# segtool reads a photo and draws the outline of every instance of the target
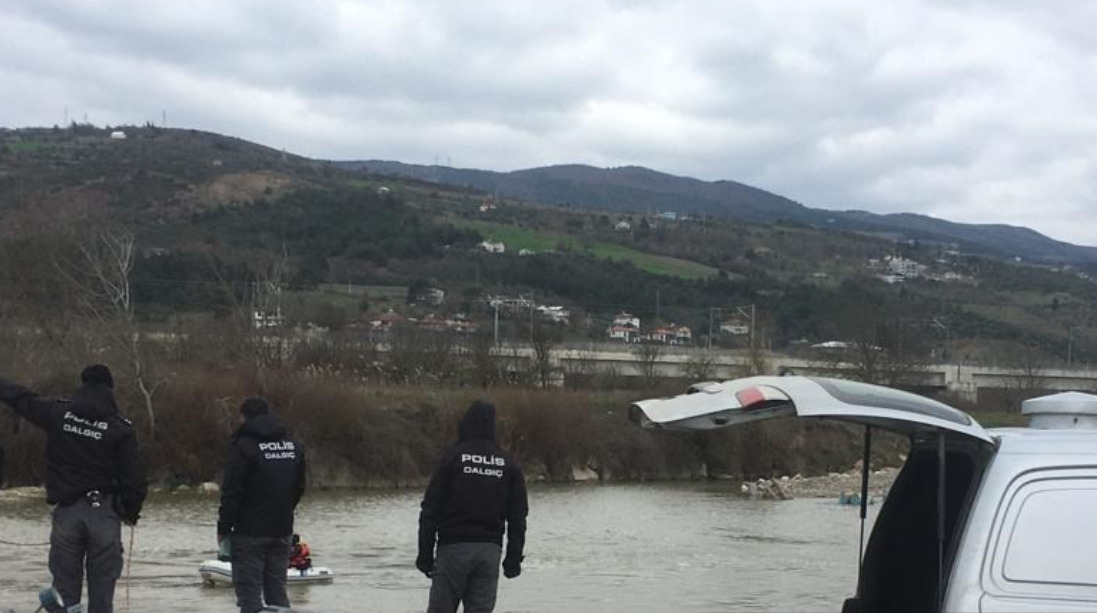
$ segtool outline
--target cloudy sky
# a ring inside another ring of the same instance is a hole
[[[1005,0],[688,0],[499,0],[311,1],[269,0],[5,0],[0,8],[0,124],[11,126],[62,124],[65,115],[99,124],[158,122],[165,109],[169,125],[214,130],[316,157],[339,159],[381,158],[503,170],[576,161],[602,166],[636,164],[700,178],[741,180],[818,207],[920,212],[959,221],[1027,225],[1060,239],[1097,245],[1097,35],[1097,3],[1082,1],[1028,2]]]

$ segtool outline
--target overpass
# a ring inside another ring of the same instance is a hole
[[[550,365],[560,384],[567,375],[616,372],[620,376],[649,376],[665,378],[695,377],[699,370],[706,370],[706,379],[721,380],[749,376],[752,370],[750,356],[746,352],[669,346],[663,346],[656,355],[641,356],[633,345],[600,344],[583,347],[562,347],[554,349],[550,355]],[[979,389],[1035,389],[1051,391],[1097,391],[1097,370],[1090,367],[1068,368],[1019,369],[997,365],[936,363],[919,366],[904,375],[904,380],[913,386],[944,391],[975,402]],[[764,364],[765,374],[789,373],[812,376],[842,376],[856,370],[855,364],[808,359],[767,352],[761,355],[760,363]],[[533,360],[536,353],[528,345],[503,346],[500,350],[518,359]]]

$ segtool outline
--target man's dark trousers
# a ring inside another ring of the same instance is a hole
[[[107,499],[95,507],[84,497],[71,504],[58,505],[53,512],[49,566],[55,586],[67,606],[81,602],[82,585],[86,565],[88,589],[87,613],[112,613],[115,585],[123,570],[123,554],[121,536],[121,522]]]
[[[438,546],[427,613],[455,613],[462,602],[466,613],[489,613],[493,611],[496,603],[502,549],[499,545],[492,543],[456,543]]]
[[[291,536],[279,537],[255,537],[239,535],[231,535],[232,579],[241,613],[255,613],[263,610],[265,597],[266,605],[289,608],[290,604],[285,589],[291,544]]]

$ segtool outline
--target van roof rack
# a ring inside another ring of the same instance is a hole
[[[1025,400],[1022,404],[1022,414],[1030,416],[1029,427],[1036,429],[1054,429],[1058,430],[1077,429],[1097,429],[1097,395],[1078,392],[1067,392]]]

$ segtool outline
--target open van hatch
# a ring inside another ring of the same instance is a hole
[[[948,405],[903,391],[851,381],[803,377],[754,377],[730,381],[701,383],[691,386],[685,395],[639,401],[630,406],[630,417],[645,428],[704,431],[781,417],[796,417],[834,420],[864,426],[864,438],[861,506],[862,540],[856,596],[846,602],[843,611],[851,613],[866,611],[941,611],[950,573],[966,514],[986,468],[997,449],[995,440],[969,415]],[[865,537],[872,437],[875,428],[910,436],[911,452],[882,507],[866,548]]]
[[[855,423],[914,436],[944,432],[953,433],[993,446],[994,440],[975,420],[965,413],[942,403],[907,392],[847,380],[801,377],[754,377],[723,382],[710,382],[693,385],[685,395],[640,401],[631,406],[631,417],[643,426],[682,430],[706,430],[727,427],[760,420],[789,416],[830,419]]]

